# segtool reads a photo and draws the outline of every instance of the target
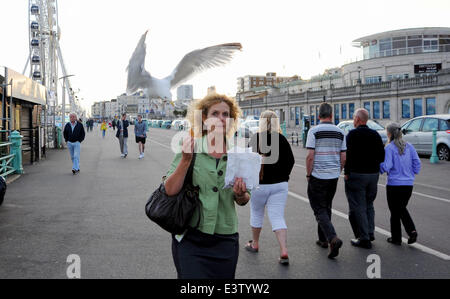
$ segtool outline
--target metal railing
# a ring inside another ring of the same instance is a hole
[[[1,152],[3,153],[7,152],[4,156],[3,154],[0,156],[0,176],[6,177],[6,176],[13,173],[17,170],[12,166],[12,162],[15,157],[15,154],[11,154],[10,152],[10,148],[9,147],[13,144],[10,142],[1,142],[0,145]]]

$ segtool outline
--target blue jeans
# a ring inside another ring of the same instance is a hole
[[[104,130],[102,130],[102,136],[104,139],[106,131]]]
[[[68,142],[67,144],[73,164],[72,170],[79,170],[80,154],[81,145],[80,142],[76,142],[74,143]]]

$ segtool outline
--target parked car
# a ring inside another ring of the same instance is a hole
[[[156,127],[157,128],[161,128],[162,125],[164,121],[162,120],[157,120],[155,128]]]
[[[170,120],[164,120],[162,124],[161,123],[161,128],[168,129],[172,128],[171,127],[172,121]]]
[[[259,128],[259,120],[247,120],[249,121],[244,121],[240,126],[238,131],[239,136],[247,138],[251,138],[254,134],[258,132]]]
[[[261,118],[258,116],[252,115],[248,115],[245,120],[245,121],[254,120],[258,120]]]
[[[367,126],[372,129],[377,131],[381,137],[384,145],[385,144],[389,141],[388,140],[385,128],[376,122],[372,120],[367,121]],[[344,121],[340,122],[337,126],[345,132],[345,135],[347,135],[349,131],[354,129],[353,121],[351,120],[347,120],[349,121]]]
[[[176,119],[178,120],[174,120],[171,125],[171,129],[176,130],[181,130],[180,126],[182,125],[183,121],[182,119]]]
[[[189,130],[191,127],[190,122],[188,120],[184,119],[180,125],[180,130]]]
[[[445,114],[441,115],[432,115],[416,117],[406,122],[402,127],[403,139],[413,145],[419,154],[430,155],[432,154],[432,149],[433,129],[437,129],[437,154],[440,160],[445,160],[450,161],[450,114]]]

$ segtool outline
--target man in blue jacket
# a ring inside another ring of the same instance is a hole
[[[123,113],[122,116],[121,120],[118,121],[117,126],[118,130],[116,134],[116,136],[119,140],[121,155],[122,158],[126,158],[128,153],[127,145],[128,135],[128,129],[129,123],[127,119],[126,121],[126,113]]]
[[[80,162],[80,158],[81,144],[84,140],[85,136],[84,126],[77,120],[77,115],[74,113],[70,113],[70,122],[66,124],[63,132],[65,141],[67,144],[70,154],[73,165],[72,172],[74,175],[80,173],[80,168],[79,166]]]

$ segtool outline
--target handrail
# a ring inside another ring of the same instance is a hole
[[[11,142],[7,142],[5,143],[0,143],[0,147],[2,147],[12,145],[12,143]]]

